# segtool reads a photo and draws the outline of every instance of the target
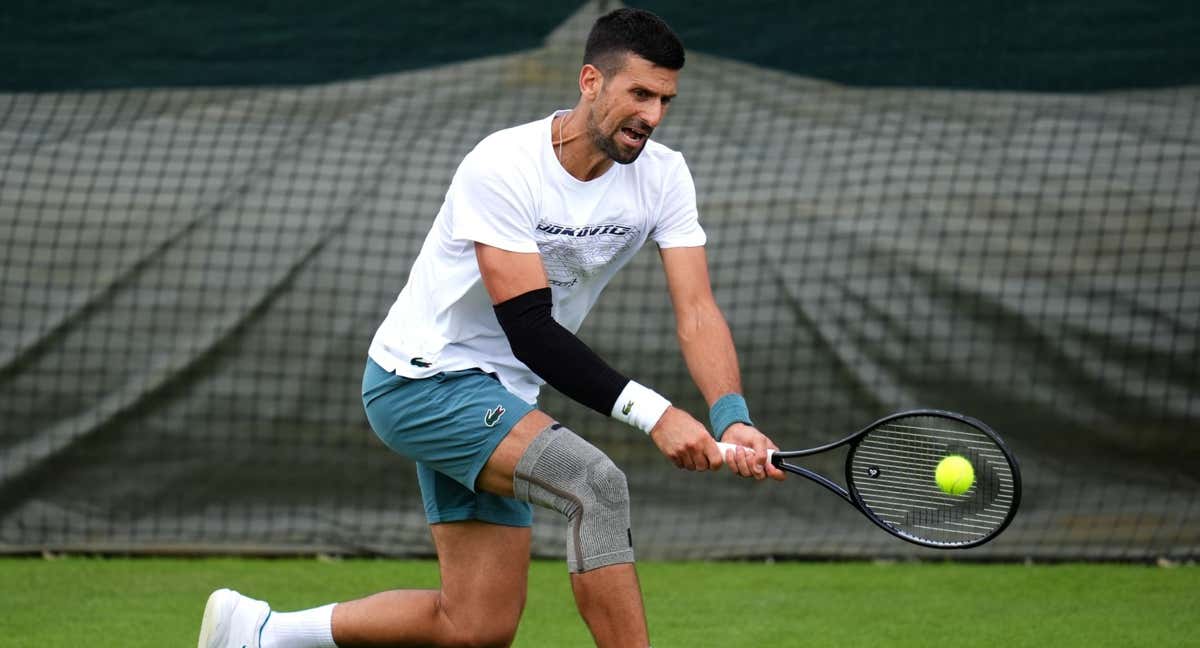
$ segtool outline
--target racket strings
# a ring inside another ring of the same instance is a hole
[[[933,544],[953,545],[977,542],[995,533],[1005,525],[1016,502],[1015,478],[1007,456],[993,438],[965,422],[935,416],[917,416],[895,419],[869,432],[856,447],[850,459],[850,479],[863,503],[876,517],[902,534]],[[935,474],[938,464],[949,455],[960,455],[969,461],[974,471],[974,481],[964,493],[955,495],[944,492],[937,484]]]

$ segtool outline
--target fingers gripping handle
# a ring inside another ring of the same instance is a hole
[[[728,450],[736,450],[739,446],[735,444],[722,442],[716,442],[723,456]],[[767,451],[767,463],[772,463],[772,461],[775,450],[768,448]],[[749,454],[753,454],[754,450],[748,447],[742,447]]]

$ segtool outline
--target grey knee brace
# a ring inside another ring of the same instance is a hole
[[[634,561],[631,537],[628,488],[624,474],[604,453],[563,426],[554,424],[541,432],[531,443],[519,461],[514,476],[514,492],[517,499],[559,511],[568,518],[567,558],[569,571],[578,573],[617,563],[629,563]]]

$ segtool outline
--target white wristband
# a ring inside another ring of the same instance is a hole
[[[614,404],[611,414],[613,418],[640,429],[648,435],[671,404],[668,400],[654,391],[631,380],[627,384]]]

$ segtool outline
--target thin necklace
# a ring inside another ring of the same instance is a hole
[[[561,165],[562,163],[563,130],[564,124],[568,115],[570,115],[572,111],[570,111],[559,117],[559,138],[557,152],[557,157]]]

